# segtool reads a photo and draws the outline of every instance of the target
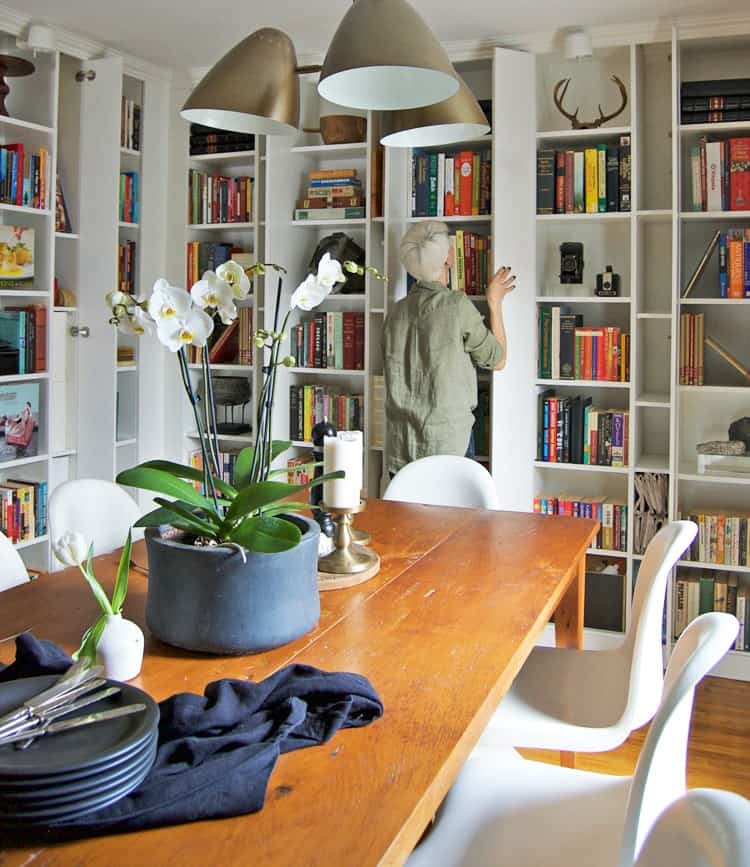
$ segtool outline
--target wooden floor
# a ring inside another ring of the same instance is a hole
[[[750,683],[720,678],[706,678],[698,688],[693,712],[689,745],[687,782],[689,788],[708,787],[729,790],[750,798],[750,696]],[[634,733],[622,747],[609,753],[580,753],[576,755],[576,768],[605,773],[628,775],[633,771],[647,730],[646,726]],[[559,753],[533,750],[520,750],[524,757],[559,763]]]

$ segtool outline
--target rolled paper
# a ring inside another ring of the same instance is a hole
[[[342,509],[356,508],[360,504],[363,481],[363,439],[361,431],[347,431],[338,433],[336,437],[324,437],[324,473],[328,473],[343,470],[345,474],[343,478],[326,481],[324,485],[323,499],[327,507]]]

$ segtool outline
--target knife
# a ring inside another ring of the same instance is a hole
[[[31,735],[35,737],[57,733],[63,731],[125,716],[140,712],[146,709],[146,705],[141,702],[104,711],[96,712],[69,719],[53,722],[36,731],[26,731],[6,737],[0,741],[0,746],[28,739]]]

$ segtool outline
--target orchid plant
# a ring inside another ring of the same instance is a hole
[[[153,499],[160,507],[142,517],[136,526],[144,527],[168,524],[194,538],[197,544],[234,544],[251,551],[276,552],[295,547],[302,537],[297,525],[280,517],[284,514],[309,508],[309,503],[293,501],[289,498],[330,478],[342,477],[343,472],[324,474],[305,485],[291,485],[272,478],[287,473],[286,468],[272,469],[272,462],[292,445],[287,441],[272,440],[272,412],[278,367],[295,365],[292,355],[281,355],[289,318],[294,309],[309,311],[317,307],[348,274],[370,273],[378,279],[385,279],[375,268],[351,261],[339,262],[326,253],[320,260],[316,273],[311,273],[292,294],[288,311],[279,327],[281,292],[285,269],[277,264],[257,263],[246,270],[232,260],[207,273],[187,291],[159,278],[149,298],[137,298],[122,292],[110,292],[106,299],[112,313],[110,322],[128,335],[155,334],[158,340],[177,357],[184,389],[191,405],[199,437],[203,469],[166,461],[150,461],[119,473],[117,482],[162,494]],[[255,347],[263,352],[263,379],[256,412],[255,444],[243,449],[237,456],[231,483],[222,478],[211,366],[206,346],[217,320],[226,325],[238,317],[237,304],[248,297],[252,280],[270,272],[278,274],[272,330],[258,329],[253,337]],[[190,378],[187,347],[202,347],[203,396],[197,394]],[[203,492],[197,491],[194,482],[202,482]]]

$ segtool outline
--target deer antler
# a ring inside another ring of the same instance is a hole
[[[620,91],[621,99],[621,106],[611,114],[605,115],[599,103],[598,109],[600,117],[590,122],[578,121],[579,106],[572,115],[564,109],[562,103],[571,80],[570,78],[560,80],[555,86],[553,92],[554,103],[563,116],[570,120],[573,129],[587,129],[598,128],[624,111],[628,101],[627,93],[624,83],[615,74],[609,79],[614,82]]]

